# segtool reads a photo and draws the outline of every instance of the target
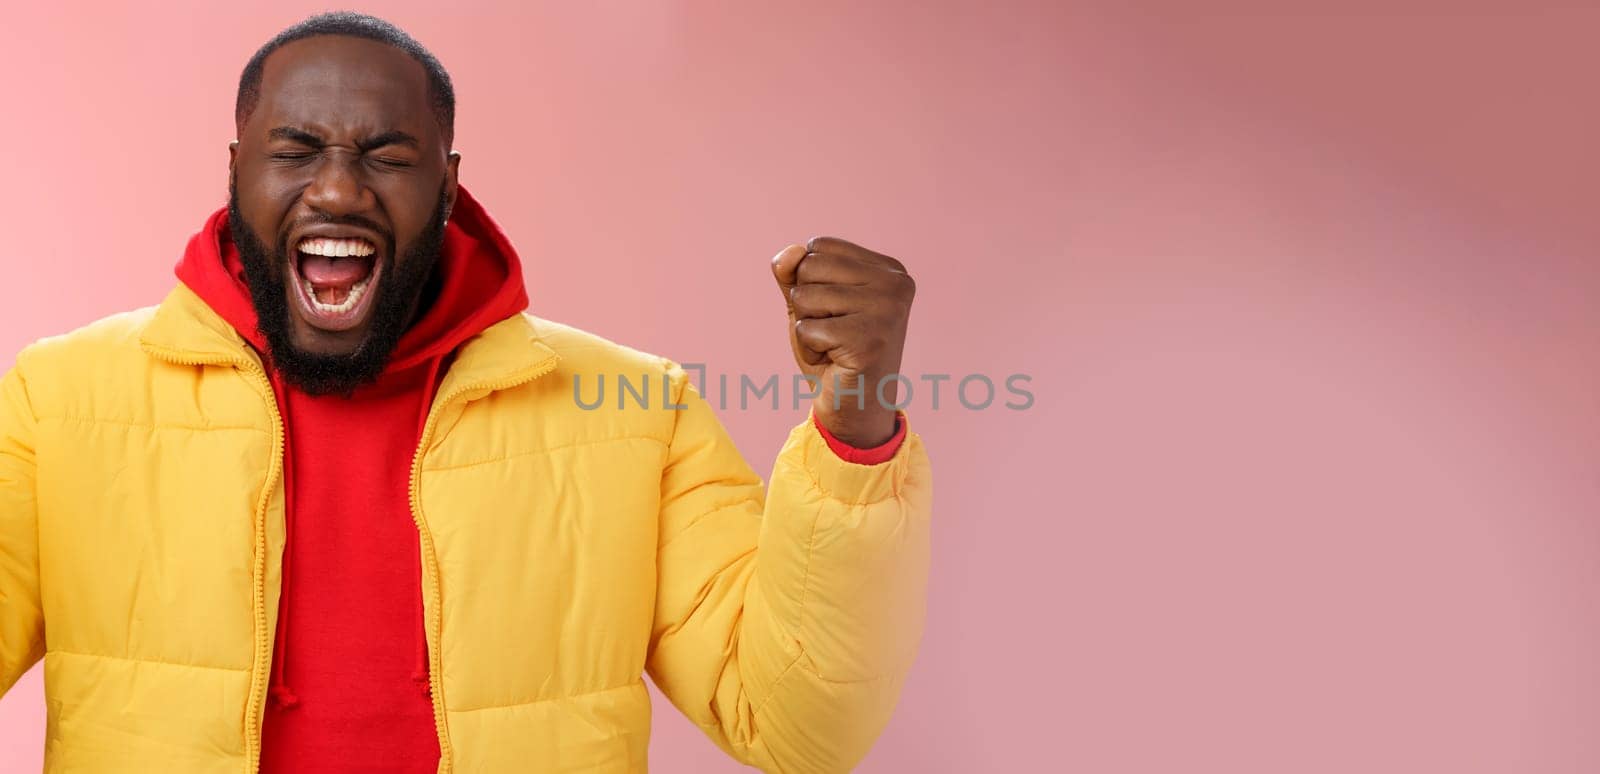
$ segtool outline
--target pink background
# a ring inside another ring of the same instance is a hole
[[[1028,411],[911,408],[939,476],[929,630],[897,715],[861,772],[1593,772],[1600,769],[1600,216],[1595,5],[1515,2],[1218,3],[929,3],[479,3],[434,2],[366,4],[412,31],[449,66],[459,89],[462,175],[524,251],[534,310],[640,347],[730,373],[792,369],[767,259],[787,242],[832,232],[904,258],[920,281],[906,368],[913,372],[1032,374],[1037,404]],[[222,200],[236,74],[257,44],[319,6],[292,1],[251,9],[200,2],[156,10],[53,1],[8,8],[0,28],[7,182],[0,190],[0,366],[30,340],[162,297],[185,239]],[[0,771],[38,771],[43,712],[37,669],[0,703]],[[736,768],[660,701],[652,761],[656,772],[718,772]],[[722,412],[755,466],[765,471],[798,411]]]

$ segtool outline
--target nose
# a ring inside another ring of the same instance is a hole
[[[318,166],[308,186],[302,194],[302,199],[307,206],[334,217],[369,211],[375,203],[375,197],[363,178],[359,160],[351,154],[330,150]]]

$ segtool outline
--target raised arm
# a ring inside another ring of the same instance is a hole
[[[867,753],[891,714],[922,633],[929,554],[930,469],[921,441],[894,404],[914,284],[900,261],[840,239],[821,237],[781,250],[771,266],[788,311],[789,338],[798,368],[817,383],[812,415],[792,431],[777,458],[767,490],[734,447],[723,427],[675,364],[668,369],[680,409],[669,447],[661,500],[657,602],[648,669],[671,701],[735,758],[770,772],[846,772]]]

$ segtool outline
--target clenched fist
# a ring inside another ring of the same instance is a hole
[[[789,245],[772,259],[773,272],[787,303],[791,344],[800,370],[814,381],[819,392],[812,409],[819,423],[840,440],[858,448],[870,448],[888,441],[894,433],[898,381],[889,379],[879,394],[880,380],[899,371],[915,284],[902,262],[841,239],[817,236],[804,245]]]

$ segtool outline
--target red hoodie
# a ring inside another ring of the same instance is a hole
[[[458,188],[458,200],[446,228],[440,262],[442,282],[438,298],[400,341],[389,365],[376,383],[357,389],[351,397],[306,395],[269,370],[285,426],[286,541],[270,688],[271,706],[264,718],[261,770],[265,773],[347,771],[353,766],[382,772],[434,772],[440,757],[428,685],[427,649],[423,627],[419,538],[409,504],[409,471],[428,407],[452,353],[474,334],[528,306],[519,258],[503,232],[463,186]],[[267,352],[223,209],[212,214],[202,230],[191,238],[176,275],[260,352]],[[818,426],[830,447],[847,461],[874,465],[891,458],[905,436],[903,422],[890,442],[868,451],[849,447]]]
[[[345,771],[352,764],[384,772],[434,772],[439,756],[428,679],[422,608],[419,538],[409,504],[409,470],[428,407],[450,355],[471,336],[528,306],[519,258],[505,235],[463,186],[445,231],[440,261],[441,285],[438,297],[400,341],[391,361],[376,383],[357,389],[351,397],[307,395],[271,373],[285,427],[286,542],[271,682],[271,707],[264,718],[261,772]],[[190,241],[176,274],[259,351],[266,352],[223,207]]]

